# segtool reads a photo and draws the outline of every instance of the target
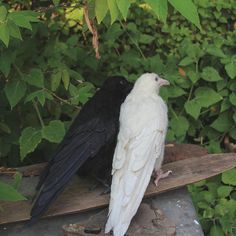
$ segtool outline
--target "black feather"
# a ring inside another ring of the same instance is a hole
[[[97,173],[105,173],[105,171],[110,171],[112,160],[119,124],[119,117],[120,105],[121,105],[132,88],[132,86],[125,78],[117,76],[118,77],[112,77],[105,81],[102,87],[83,107],[66,134],[63,140],[58,146],[53,156],[41,176],[37,187],[38,193],[35,199],[31,212],[31,221],[34,222],[45,212],[50,205],[64,189],[71,178],[77,171],[82,175],[93,172],[96,176]]]

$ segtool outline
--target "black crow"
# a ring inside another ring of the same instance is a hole
[[[64,189],[66,185],[71,178],[77,171],[82,174],[86,174],[88,172],[93,172],[94,175],[105,172],[108,167],[111,171],[112,159],[119,127],[119,113],[121,105],[132,88],[132,84],[128,82],[125,78],[118,76],[107,78],[101,88],[83,107],[69,129],[61,143],[58,146],[52,158],[43,172],[36,189],[38,193],[35,198],[31,212],[31,223],[35,222],[47,209],[50,205]]]

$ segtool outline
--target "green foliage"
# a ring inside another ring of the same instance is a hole
[[[188,20],[201,29],[200,22],[196,6],[191,0],[184,0],[180,1],[176,0],[145,0],[145,1],[155,14],[162,22],[166,23],[167,16],[168,12],[168,2]],[[126,20],[131,3],[140,2],[133,0],[108,0],[110,1],[102,0],[95,0],[94,7],[94,15],[96,16],[98,23],[101,23],[104,19],[108,11],[110,14],[110,21],[112,25],[116,20],[120,20],[122,19]],[[147,8],[144,3],[143,6]]]
[[[236,186],[236,169],[231,169],[233,170],[230,170],[222,174],[222,179],[223,183],[231,185]]]
[[[208,180],[202,181],[193,185],[189,186],[189,190],[192,194],[194,203],[196,207],[199,218],[205,232],[210,235],[235,235],[236,207],[236,197],[235,193],[236,179],[235,168],[222,174],[222,176],[218,176]]]
[[[14,176],[14,180],[12,184],[7,184],[1,181],[0,182],[0,200],[7,201],[15,201],[26,200],[26,198],[17,191],[19,189],[21,182],[22,176],[18,171]]]
[[[197,10],[195,6],[191,0],[184,0],[180,1],[176,0],[168,0],[173,7],[177,10],[185,17],[194,24],[200,29],[201,29],[201,27],[199,19]]]
[[[17,104],[24,96],[26,92],[26,86],[25,82],[18,79],[15,79],[11,81],[6,83],[5,89],[5,93],[9,102],[11,106],[11,108],[15,107]]]
[[[41,131],[38,129],[30,127],[26,127],[22,132],[21,136],[19,140],[20,146],[20,154],[22,161],[26,156],[27,154],[33,151],[34,151],[37,146],[41,141],[42,137]]]
[[[28,10],[22,11],[8,11],[7,7],[4,5],[0,5],[0,40],[8,47],[10,39],[10,37],[22,40],[22,38],[20,28],[25,28],[31,30],[32,30],[31,22],[37,22],[39,21],[37,17],[39,16],[39,14],[33,11]]]
[[[61,141],[65,134],[65,130],[63,122],[62,122],[58,120],[54,120],[56,121],[51,121],[48,126],[45,126],[42,130],[42,137],[46,139],[51,142],[56,143],[62,142]]]

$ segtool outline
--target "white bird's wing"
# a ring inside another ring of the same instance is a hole
[[[146,189],[151,177],[152,172],[157,158],[161,158],[163,152],[165,136],[167,124],[160,119],[160,115],[156,114],[149,122],[142,126],[139,133],[135,136],[128,138],[127,135],[122,132],[122,127],[121,127],[115,152],[113,162],[113,179],[111,189],[111,197],[109,209],[109,218],[106,227],[106,232],[109,232],[112,228],[115,236],[123,236],[127,229],[133,216],[134,216],[141,202]]]

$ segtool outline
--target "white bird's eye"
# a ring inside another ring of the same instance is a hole
[[[155,77],[155,81],[158,81],[158,77]]]

